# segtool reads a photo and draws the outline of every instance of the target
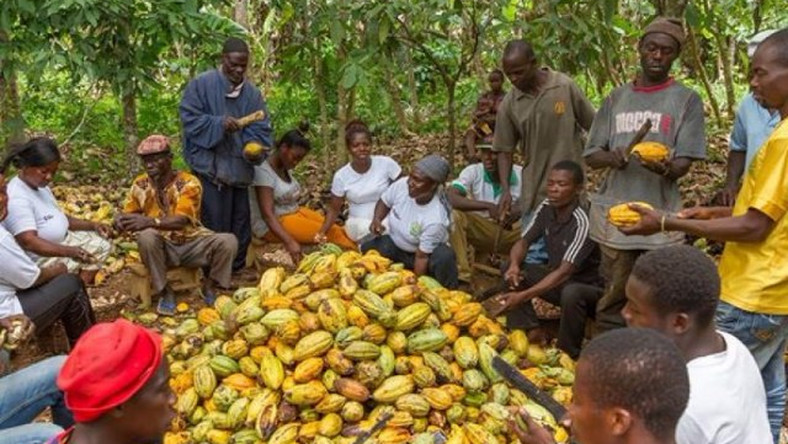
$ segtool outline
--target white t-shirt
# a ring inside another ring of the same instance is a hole
[[[16,242],[14,237],[0,224],[0,264],[4,264],[0,269],[0,318],[23,313],[22,308],[16,295],[17,290],[30,288],[38,278],[41,270]]]
[[[483,163],[479,162],[465,167],[457,178],[452,183],[452,187],[461,191],[468,197],[478,201],[497,203],[500,199],[501,194],[501,190],[499,186],[494,186],[489,174],[485,169]],[[523,166],[513,165],[510,177],[510,191],[513,200],[519,199],[521,194],[522,184],[521,186]],[[486,212],[479,211],[475,213],[487,216]]]
[[[391,185],[380,198],[390,209],[387,219],[389,226],[388,233],[398,248],[408,252],[416,252],[417,249],[429,254],[439,245],[447,242],[449,238],[449,213],[436,194],[428,204],[420,205],[408,194],[407,177],[403,177]]]
[[[68,232],[69,223],[65,213],[60,209],[54,196],[49,187],[31,188],[18,177],[14,177],[8,184],[7,191],[9,197],[8,206],[8,216],[3,222],[8,231],[15,236],[26,231],[37,231],[37,235],[42,239],[59,244],[64,241]],[[34,260],[37,256],[29,253]]]
[[[723,332],[718,332],[725,340],[726,350],[720,353],[694,359],[687,364],[690,384],[690,397],[688,405],[678,424],[676,435],[678,444],[772,444],[772,438],[767,417],[765,390],[757,364],[748,349],[737,339],[731,335]]]
[[[298,203],[301,196],[301,186],[291,174],[288,182],[280,178],[267,160],[260,165],[254,167],[254,174],[253,185],[249,190],[251,225],[252,231],[256,237],[263,237],[268,231],[268,226],[262,218],[256,192],[254,187],[268,187],[273,189],[274,205],[274,212],[277,217],[295,212],[298,208]]]
[[[401,167],[392,158],[385,156],[371,156],[371,164],[369,170],[362,174],[355,171],[349,163],[338,170],[333,177],[331,192],[334,196],[347,198],[349,206],[349,217],[372,220],[376,204],[382,194],[401,173]]]

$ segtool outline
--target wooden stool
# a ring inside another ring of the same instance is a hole
[[[267,244],[263,239],[252,236],[250,244],[247,250],[246,261],[246,267],[250,267],[254,266],[258,271],[261,271],[261,263],[260,259],[265,252],[263,247]]]
[[[149,273],[146,267],[141,263],[132,263],[127,266],[131,271],[130,287],[129,291],[132,297],[138,298],[141,302],[141,308],[149,308],[151,305],[151,300],[152,292]],[[200,268],[189,268],[177,267],[167,271],[167,279],[171,289],[175,292],[180,292],[197,290],[201,290],[202,273]]]

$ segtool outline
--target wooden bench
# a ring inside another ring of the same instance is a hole
[[[151,305],[152,292],[149,273],[146,267],[141,263],[133,263],[128,265],[131,272],[130,286],[129,290],[131,297],[138,298],[141,302],[141,308],[149,308]],[[175,292],[190,292],[201,289],[202,283],[202,273],[200,268],[188,268],[179,267],[168,270],[167,277],[171,289]]]

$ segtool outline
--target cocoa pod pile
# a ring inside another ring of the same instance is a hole
[[[557,442],[567,442],[567,433],[547,411],[505,383],[490,364],[496,354],[520,368],[523,374],[564,404],[571,402],[574,362],[556,349],[545,349],[529,343],[524,331],[507,332],[497,320],[488,318],[468,293],[446,290],[430,277],[418,277],[372,250],[364,255],[330,246],[303,258],[294,273],[288,275],[282,267],[265,270],[257,287],[239,289],[231,296],[219,296],[213,307],[205,307],[162,334],[171,374],[170,384],[177,396],[177,418],[165,438],[165,444],[205,443],[220,444],[352,443],[359,435],[370,430],[383,415],[390,416],[386,426],[372,434],[368,442],[384,444],[442,442],[480,444],[517,442],[506,426],[511,406],[524,407],[553,432]]]

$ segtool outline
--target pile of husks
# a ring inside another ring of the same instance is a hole
[[[517,442],[505,427],[512,406],[525,407],[539,422],[553,429],[557,442],[566,442],[567,434],[547,411],[508,385],[490,365],[495,354],[520,368],[522,373],[563,403],[570,403],[574,364],[565,354],[529,344],[523,331],[506,332],[498,321],[485,316],[479,303],[473,302],[467,293],[447,290],[430,278],[417,276],[373,251],[363,255],[329,246],[304,258],[290,276],[281,268],[266,269],[257,288],[241,288],[231,296],[220,296],[213,307],[205,307],[162,334],[170,366],[172,387],[178,398],[175,408],[179,414],[165,440],[165,444],[186,443],[352,443],[359,435],[373,431],[369,441],[382,444],[443,442],[479,444]],[[381,418],[390,418],[383,428],[372,430]]]

